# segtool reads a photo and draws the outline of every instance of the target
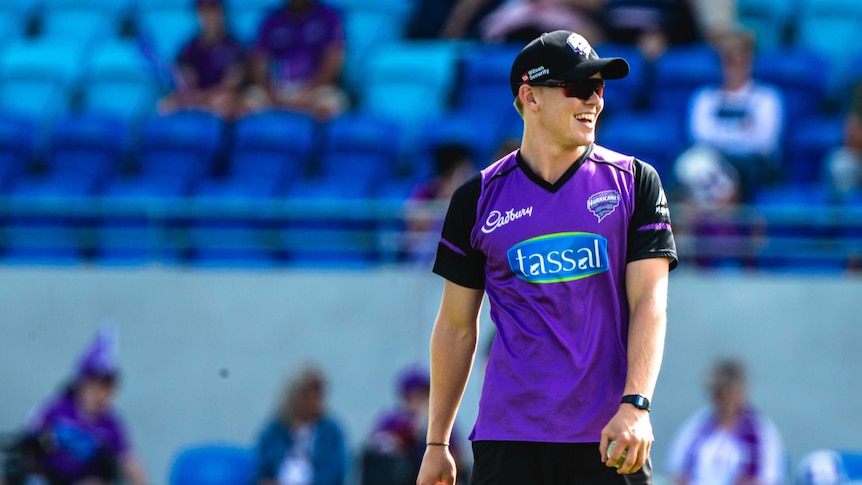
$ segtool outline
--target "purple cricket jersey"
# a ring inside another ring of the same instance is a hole
[[[601,431],[618,409],[624,388],[627,369],[628,307],[625,285],[626,263],[644,258],[668,258],[673,269],[677,259],[666,199],[656,170],[640,160],[592,145],[555,184],[549,184],[531,171],[517,151],[505,156],[462,186],[453,196],[442,232],[434,272],[461,286],[485,290],[490,301],[490,316],[497,329],[489,356],[477,421],[469,439],[550,442],[599,442]]]
[[[342,48],[344,44],[344,35],[342,23],[339,15],[334,9],[314,1],[306,12],[296,13],[284,8],[280,8],[269,15],[263,23],[256,44],[257,51],[269,55],[272,60],[273,77],[279,81],[289,83],[301,83],[312,77],[318,69],[326,51],[331,48]]]
[[[177,64],[188,67],[195,72],[197,80],[197,89],[208,89],[221,83],[231,67],[240,67],[244,61],[244,51],[241,45],[233,38],[225,37],[219,42],[212,44],[207,43],[200,37],[195,37],[184,46],[177,59]]]
[[[67,393],[47,402],[27,425],[28,431],[36,436],[47,436],[54,447],[48,451],[44,465],[56,475],[73,480],[82,479],[89,462],[99,450],[105,450],[119,457],[129,450],[129,446],[124,425],[115,413],[109,412],[96,417],[85,417],[79,410],[72,393]]]

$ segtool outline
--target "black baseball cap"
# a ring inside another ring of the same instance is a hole
[[[601,58],[584,37],[571,31],[558,30],[553,32],[544,34],[532,41],[519,52],[513,63],[510,75],[510,86],[512,94],[516,96],[520,85],[549,80],[564,81],[586,79],[600,72],[602,77],[609,80],[623,78],[629,74],[629,65],[624,59],[616,57],[612,58]]]

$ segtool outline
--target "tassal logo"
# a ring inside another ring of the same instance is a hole
[[[608,271],[609,267],[607,239],[597,234],[580,232],[567,232],[550,234],[529,239],[512,246],[507,252],[509,267],[518,278],[533,283],[550,283],[570,281],[584,278]]]

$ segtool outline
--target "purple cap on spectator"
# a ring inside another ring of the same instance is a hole
[[[416,367],[412,367],[402,372],[398,382],[398,387],[399,391],[402,396],[406,395],[410,392],[416,390],[426,390],[430,389],[430,378],[426,370],[418,366]]]
[[[89,377],[115,379],[119,373],[119,341],[117,329],[113,326],[103,326],[78,359],[76,370],[76,381]]]

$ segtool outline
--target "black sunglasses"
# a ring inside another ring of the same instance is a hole
[[[603,97],[605,82],[603,79],[589,78],[591,79],[564,81],[529,82],[528,85],[535,86],[557,87],[562,88],[564,96],[578,98],[582,100],[589,100],[593,93],[597,94],[600,98]]]

